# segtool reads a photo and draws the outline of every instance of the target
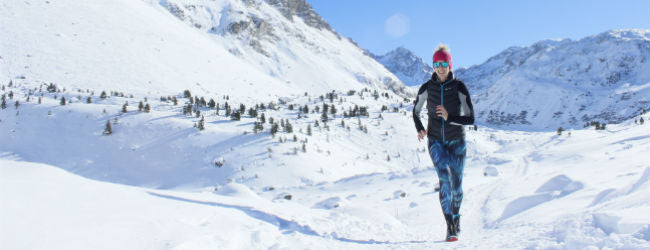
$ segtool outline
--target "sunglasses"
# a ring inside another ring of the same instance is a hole
[[[434,62],[433,65],[434,68],[438,68],[442,66],[443,67],[447,67],[449,66],[449,62]]]

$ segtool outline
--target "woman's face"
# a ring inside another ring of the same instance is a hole
[[[449,67],[448,62],[442,61],[443,60],[435,62],[434,61],[434,66],[435,70],[439,77],[440,76],[446,76],[449,72]],[[435,67],[437,63],[438,67]],[[446,68],[444,65],[442,64],[446,64]]]

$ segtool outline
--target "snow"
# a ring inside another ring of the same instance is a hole
[[[542,132],[508,130],[480,127],[478,131],[467,130],[468,156],[465,171],[461,240],[454,243],[444,243],[444,224],[436,190],[437,178],[423,142],[417,142],[410,118],[402,113],[413,105],[408,103],[396,113],[379,111],[380,105],[399,106],[402,98],[372,98],[371,93],[339,96],[344,102],[333,102],[340,112],[357,103],[370,104],[370,117],[344,118],[339,114],[328,123],[330,131],[313,125],[318,113],[307,114],[312,118],[295,119],[297,111],[288,109],[288,104],[309,105],[311,110],[322,104],[318,97],[300,95],[287,97],[277,110],[265,110],[266,118],[289,119],[299,140],[293,143],[292,133],[280,132],[272,138],[267,122],[263,133],[251,134],[254,119],[244,116],[237,122],[204,107],[206,129],[201,131],[191,126],[198,118],[181,115],[180,107],[150,96],[151,113],[139,112],[133,107],[141,99],[126,97],[93,98],[93,104],[84,103],[86,92],[79,100],[77,89],[60,93],[45,93],[39,105],[35,97],[16,108],[11,105],[0,112],[0,205],[0,247],[10,249],[58,248],[75,249],[104,249],[127,248],[152,249],[200,249],[218,246],[229,249],[282,249],[287,248],[344,249],[517,248],[553,249],[594,248],[644,249],[649,246],[648,231],[650,219],[646,212],[650,207],[648,183],[650,168],[645,154],[650,148],[650,137],[645,126],[629,122],[609,125],[606,130],[585,129],[565,131],[559,136],[556,131]],[[13,86],[6,89],[22,100],[33,85],[15,79]],[[113,122],[113,134],[105,136],[101,133],[107,120]],[[62,107],[53,95],[64,96],[72,102]],[[357,119],[368,126],[368,134],[357,128]],[[121,105],[130,102],[127,113],[121,113]],[[339,125],[341,120],[353,128],[349,131]],[[306,135],[306,125],[312,125],[313,135]],[[306,138],[307,153],[299,149]],[[214,166],[215,159],[225,163],[222,167]]]
[[[0,249],[420,249],[443,248],[478,249],[648,249],[650,245],[650,177],[648,124],[637,124],[634,119],[650,117],[632,109],[623,112],[634,116],[601,130],[568,128],[559,136],[554,127],[493,127],[480,121],[478,131],[468,130],[460,241],[444,243],[445,229],[437,192],[437,177],[423,141],[418,143],[410,115],[412,87],[401,93],[401,85],[383,66],[363,54],[362,50],[329,30],[310,27],[299,18],[289,19],[262,1],[148,1],[73,2],[52,1],[0,2],[0,25],[4,37],[0,42],[0,86],[8,106],[0,111]],[[220,108],[197,107],[206,122],[204,131],[195,127],[201,117],[183,114],[182,109],[190,100],[183,97],[184,90],[218,103]],[[243,113],[239,121],[225,115],[226,101],[236,111],[242,103],[248,109],[263,103],[267,108],[256,109],[267,118],[262,132],[253,133],[253,124],[260,119]],[[232,23],[254,19],[267,21],[273,31],[249,28],[237,34],[228,32]],[[617,95],[647,91],[649,82],[631,82],[600,92]],[[530,84],[548,92],[546,98],[571,94],[551,80],[544,79]],[[618,32],[588,38],[608,44],[613,35],[634,41],[648,37],[642,32]],[[504,83],[493,86],[496,96],[527,76],[513,73]],[[282,129],[272,136],[270,120],[292,123],[293,133]],[[325,124],[316,108],[326,104],[337,108]],[[355,105],[368,108],[368,116],[344,117]],[[560,103],[536,101],[522,108],[561,107]],[[566,46],[570,41],[544,41],[537,46]],[[169,4],[177,4],[185,18],[170,13]],[[138,111],[139,102],[151,105],[151,112]],[[112,135],[103,135],[107,121],[112,125]],[[46,92],[47,84],[55,83],[58,90]],[[160,97],[177,97],[178,106]],[[632,101],[647,100],[647,95],[637,95]],[[306,114],[297,109],[306,106],[311,110]],[[101,91],[113,94],[101,99]],[[326,95],[331,93],[337,96],[330,101]]]

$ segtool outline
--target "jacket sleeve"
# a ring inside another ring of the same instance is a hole
[[[460,112],[460,116],[452,115],[448,115],[448,120],[451,124],[460,125],[470,125],[474,123],[474,115],[473,106],[471,100],[470,95],[464,83],[460,82],[458,88],[459,99],[461,103]]]
[[[422,108],[428,97],[427,89],[426,87],[427,83],[424,83],[420,88],[416,97],[414,104],[413,110],[413,114],[412,114],[415,125],[417,132],[419,132],[425,130],[424,126],[422,124],[420,117],[420,113],[422,110]]]

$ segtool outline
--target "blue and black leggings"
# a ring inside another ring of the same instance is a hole
[[[445,215],[452,215],[454,218],[458,216],[461,203],[463,198],[462,183],[463,172],[466,153],[466,145],[463,139],[450,140],[445,142],[429,139],[428,145],[430,156],[433,162],[439,179],[440,187],[439,196],[442,209]]]

